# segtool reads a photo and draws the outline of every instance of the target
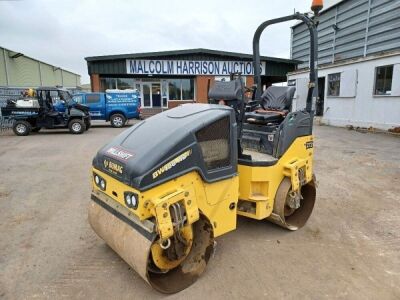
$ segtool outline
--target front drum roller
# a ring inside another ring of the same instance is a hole
[[[274,203],[273,213],[266,219],[280,226],[290,230],[297,230],[304,226],[311,214],[315,203],[316,195],[315,178],[301,187],[301,194],[300,205],[296,210],[288,205],[290,200],[291,188],[291,179],[285,176],[278,188]]]
[[[188,249],[185,250],[183,255],[175,260],[171,256],[167,254],[173,246],[173,242],[169,245],[161,245],[157,235],[150,236],[139,231],[123,220],[93,201],[90,202],[89,209],[89,223],[98,236],[102,238],[108,245],[150,285],[157,290],[163,293],[176,293],[186,288],[195,282],[199,276],[203,273],[214,249],[214,241],[212,227],[205,218],[201,215],[200,219],[182,232],[182,236],[186,238]],[[170,240],[174,241],[174,235]]]

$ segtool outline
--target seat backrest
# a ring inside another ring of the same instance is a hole
[[[214,85],[210,88],[208,95],[210,99],[219,100],[223,100],[227,101],[234,100],[243,100],[242,97],[241,84],[240,79],[236,79],[236,80],[224,82],[220,81],[216,81]]]
[[[292,86],[286,86],[282,87],[278,86],[269,86],[266,90],[261,97],[261,105],[264,109],[283,110],[290,110],[296,88]]]

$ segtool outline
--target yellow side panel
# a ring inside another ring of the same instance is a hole
[[[216,237],[232,230],[236,228],[238,194],[239,188],[239,178],[237,176],[231,178],[212,183],[203,183],[203,187],[196,191],[197,201],[200,209],[209,219],[214,229],[214,236]]]
[[[285,169],[297,161],[301,160],[305,162],[306,180],[308,182],[312,180],[312,170],[313,150],[312,146],[313,142],[313,136],[298,137],[274,166],[256,167],[241,165],[238,166],[239,176],[239,199],[247,201],[255,202],[256,208],[256,214],[251,214],[239,211],[237,214],[256,219],[263,219],[269,216],[273,210],[274,200],[278,188],[285,175]]]

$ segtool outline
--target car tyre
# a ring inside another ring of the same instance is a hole
[[[31,124],[29,122],[20,120],[22,121],[15,121],[13,127],[13,129],[14,133],[18,136],[27,136],[31,132],[32,128]]]
[[[86,130],[86,126],[84,122],[82,120],[78,119],[74,119],[69,122],[68,127],[71,133],[74,134],[81,134]]]
[[[121,128],[125,125],[126,121],[126,118],[121,114],[113,114],[110,119],[111,122],[111,126],[117,128]]]

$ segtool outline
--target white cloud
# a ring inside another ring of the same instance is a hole
[[[295,8],[299,11],[308,11],[311,1],[301,0],[272,1],[258,0],[249,1],[229,0],[214,1],[210,0],[193,1],[163,0],[146,1],[142,0],[130,1],[116,0],[112,1],[102,0],[63,1],[49,0],[38,1],[28,0],[24,1],[0,1],[0,45],[23,53],[27,55],[81,74],[83,84],[89,81],[86,64],[84,57],[88,56],[195,48],[204,48],[251,53],[253,33],[259,24],[268,19],[292,14]],[[289,57],[290,23],[271,27],[263,36],[261,46],[262,55]]]

